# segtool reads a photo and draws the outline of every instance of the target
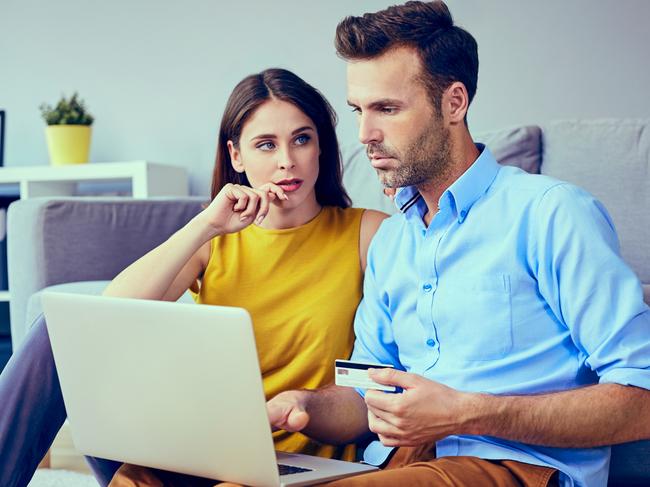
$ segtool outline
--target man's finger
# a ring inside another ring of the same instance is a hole
[[[290,413],[287,419],[285,428],[284,429],[291,432],[297,432],[303,430],[307,425],[310,419],[308,413],[301,409],[293,408]]]
[[[267,413],[270,423],[274,430],[281,429],[292,432],[300,431],[306,427],[309,421],[309,416],[302,408],[298,407],[294,404],[283,401],[276,401],[272,400],[267,403]]]
[[[369,378],[383,385],[392,385],[400,387],[406,390],[412,388],[416,385],[419,376],[409,373],[391,368],[384,368],[380,369],[368,369]]]
[[[395,447],[404,446],[406,445],[402,445],[402,441],[400,439],[389,437],[382,435],[378,435],[380,441],[384,446],[391,447]]]
[[[400,399],[400,395],[396,394],[391,394],[381,391],[367,390],[364,399],[367,406],[376,410],[380,410],[388,413],[392,411],[396,402]]]
[[[368,409],[368,422],[370,431],[379,435],[382,435],[397,438],[401,437],[402,434],[401,430],[389,422],[385,421],[382,416],[375,413],[375,411]]]

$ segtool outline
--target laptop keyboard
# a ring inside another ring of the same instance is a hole
[[[313,471],[310,469],[293,466],[286,465],[282,464],[278,464],[279,472],[280,476],[293,474],[306,472]]]

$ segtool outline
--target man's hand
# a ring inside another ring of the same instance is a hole
[[[270,423],[274,430],[281,429],[291,432],[295,432],[303,430],[309,423],[309,416],[306,411],[307,407],[308,391],[287,391],[279,394],[267,402],[267,411]]]
[[[392,394],[378,391],[368,390],[365,396],[365,401],[368,408],[368,421],[370,430],[378,435],[382,443],[387,446],[416,446],[426,442],[433,442],[453,434],[463,434],[465,427],[463,422],[465,403],[470,394],[463,393],[415,374],[387,368],[388,369],[370,369],[369,374],[371,379],[381,384],[400,386],[404,391],[400,394]]]
[[[368,433],[366,406],[362,398],[354,389],[332,385],[316,390],[295,390],[282,392],[267,402],[267,411],[270,423],[274,430],[281,429],[291,432],[300,432],[320,442],[337,445],[350,443],[356,441]]]

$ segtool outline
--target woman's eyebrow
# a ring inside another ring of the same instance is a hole
[[[274,139],[278,137],[274,134],[261,134],[253,137],[249,140],[253,141],[257,139]]]
[[[309,130],[314,131],[313,127],[309,126],[303,126],[293,131],[292,134],[293,135],[297,134],[297,133]]]
[[[272,134],[260,134],[251,138],[250,140],[253,141],[257,139],[276,139],[278,135]],[[294,135],[300,132],[309,131],[307,130],[314,131],[314,128],[310,126],[304,126],[299,128],[292,131],[291,135]]]

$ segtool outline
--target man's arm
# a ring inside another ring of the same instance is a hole
[[[571,448],[593,447],[650,438],[650,391],[632,386],[625,386],[617,384],[599,384],[578,389],[536,396],[498,396],[480,395],[475,402],[475,434],[497,436],[532,444]]]
[[[299,431],[308,436],[322,442],[332,444],[344,444],[353,442],[368,434],[368,419],[366,406],[363,399],[354,389],[336,386],[332,385],[318,390],[310,390],[288,391],[278,394],[267,403],[267,409],[271,425],[275,428],[294,432]]]
[[[378,382],[403,387],[404,394],[387,394],[376,391],[368,391],[365,399],[369,412],[369,427],[386,446],[412,446],[440,439],[450,435],[477,435],[492,436],[525,443],[556,447],[573,448],[593,447],[650,438],[650,391],[636,387],[613,384],[600,384],[577,389],[547,394],[524,396],[503,396],[460,392],[417,375],[388,369],[370,371],[371,377]]]

